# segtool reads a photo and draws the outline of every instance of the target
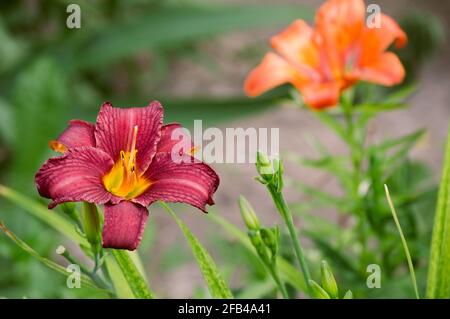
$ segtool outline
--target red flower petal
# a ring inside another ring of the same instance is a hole
[[[183,154],[181,163],[177,163],[172,160],[170,153],[158,153],[155,157],[145,175],[145,177],[151,184],[147,190],[140,196],[131,201],[147,206],[154,202],[159,200],[167,202],[183,202],[194,206],[204,211],[206,204],[213,205],[212,195],[216,190],[219,184],[219,178],[212,168],[205,164],[197,161],[193,157]]]
[[[190,136],[187,135],[184,128],[180,124],[176,123],[172,123],[163,126],[161,132],[161,137],[157,147],[157,153],[166,152],[171,152],[174,146],[183,141],[179,150],[181,155],[182,153],[189,154],[192,149],[194,145],[192,141]],[[171,135],[176,134],[173,136]]]
[[[148,212],[146,208],[138,204],[135,204],[128,201],[123,201],[118,204],[105,204],[104,209],[104,223],[102,235],[103,248],[126,249],[132,251],[138,247],[148,218]]]
[[[70,202],[83,201],[100,204],[110,201],[114,196],[105,190],[101,178],[110,170],[114,163],[109,155],[102,151],[92,147],[82,147],[68,150],[63,156],[51,158],[45,162],[35,176],[35,182],[40,195],[53,200],[49,205],[50,209],[63,202]]]
[[[90,146],[95,147],[94,125],[88,122],[80,120],[70,120],[68,126],[61,135],[57,139],[55,144],[52,140],[50,145],[54,150],[59,151],[62,149],[66,150],[72,148],[86,146]],[[62,146],[58,144],[59,142]]]
[[[114,161],[118,160],[120,155],[120,151],[130,151],[133,137],[134,126],[138,126],[136,148],[138,152],[136,159],[138,171],[142,173],[147,169],[156,151],[157,144],[160,138],[163,116],[163,109],[159,102],[155,101],[146,107],[138,108],[129,108],[127,109],[115,108],[108,102],[103,104],[98,116],[95,131],[96,146],[110,155]]]

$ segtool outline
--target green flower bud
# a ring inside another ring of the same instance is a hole
[[[343,298],[344,299],[353,299],[353,294],[351,290],[348,290],[345,294]]]
[[[329,294],[331,298],[337,299],[339,297],[338,288],[338,287],[331,269],[325,260],[323,260],[321,266],[321,280],[322,286],[325,290]]]
[[[331,299],[327,292],[321,287],[313,280],[309,280],[309,283],[311,291],[313,297],[317,299]]]
[[[251,242],[260,258],[266,263],[269,263],[270,261],[269,255],[266,247],[262,239],[261,234],[259,230],[255,231],[251,230],[248,233]]]
[[[275,170],[276,178],[277,176],[276,184],[277,188],[277,192],[281,192],[284,185],[283,176],[284,167],[283,169],[283,163],[280,159],[276,158],[273,162],[273,166]]]
[[[279,232],[278,228],[270,229],[264,228],[260,230],[262,239],[267,248],[269,248],[270,251],[272,255],[272,258],[274,258],[278,255]]]
[[[258,218],[249,202],[242,196],[240,196],[238,202],[240,209],[241,214],[248,229],[251,230],[258,230],[260,227],[259,219]]]
[[[83,202],[82,213],[82,218],[83,228],[87,239],[90,244],[94,254],[96,254],[100,251],[101,247],[101,237],[100,222],[100,218],[97,207],[96,205],[91,203]]]
[[[274,170],[272,164],[270,160],[266,154],[261,152],[262,151],[258,151],[257,154],[256,165],[258,173],[266,180],[270,180],[274,175]]]

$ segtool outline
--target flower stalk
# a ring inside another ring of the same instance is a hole
[[[283,185],[283,168],[282,161],[278,159],[271,162],[265,154],[258,152],[256,166],[260,176],[258,180],[265,185],[271,196],[276,207],[283,219],[288,229],[294,249],[297,260],[299,264],[310,294],[311,294],[311,287],[310,283],[311,277],[308,265],[301,246],[297,231],[294,225],[292,214],[288,205],[284,198],[282,191]]]
[[[261,261],[266,268],[276,284],[284,299],[288,299],[289,297],[286,287],[279,274],[277,266],[277,260],[279,244],[279,229],[276,227],[270,229],[266,228],[261,228],[258,217],[249,202],[241,195],[238,202],[241,214],[248,230],[248,236],[258,255]]]

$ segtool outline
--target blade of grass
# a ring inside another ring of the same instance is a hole
[[[407,260],[409,270],[414,288],[416,299],[420,299],[416,278],[415,272],[411,257],[406,240],[405,238],[400,224],[393,204],[390,196],[388,186],[385,184],[384,186],[388,203],[392,213],[393,218],[400,236],[405,253]]]
[[[114,287],[114,290],[117,298],[122,299],[134,299],[135,297],[131,289],[129,284],[116,261],[114,257],[110,253],[105,259],[106,268],[110,279]]]
[[[449,130],[445,154],[444,165],[441,182],[439,190],[438,200],[431,244],[431,252],[429,266],[427,293],[427,298],[449,298],[450,294],[450,126]]]
[[[172,216],[182,231],[190,246],[199,266],[212,297],[215,298],[234,298],[226,283],[219,271],[212,258],[206,250],[183,222],[178,218],[173,210],[164,202],[160,202],[160,204],[167,213]]]
[[[112,249],[111,252],[120,268],[124,277],[128,283],[134,296],[139,299],[152,299],[155,297],[149,289],[147,283],[140,273],[139,269],[134,263],[128,251],[115,249]]]

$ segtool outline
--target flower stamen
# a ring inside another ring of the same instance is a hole
[[[136,197],[144,192],[151,184],[143,177],[138,174],[136,163],[136,159],[137,151],[136,147],[137,139],[138,127],[136,124],[133,128],[133,135],[131,145],[129,144],[126,151],[121,149],[120,154],[120,158],[113,167],[108,174],[103,177],[103,182],[106,189],[114,195],[128,199]]]

